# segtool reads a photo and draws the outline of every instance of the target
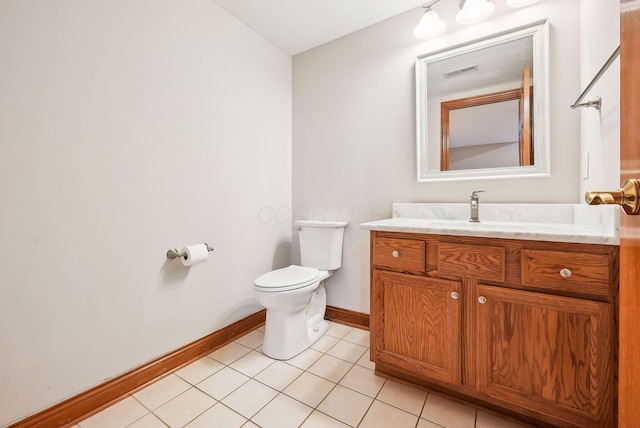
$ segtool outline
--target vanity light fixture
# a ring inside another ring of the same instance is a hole
[[[413,31],[414,38],[423,39],[427,39],[435,37],[443,33],[447,26],[446,22],[441,19],[436,11],[431,8],[441,0],[433,0],[421,7],[426,9],[418,24]],[[461,24],[472,24],[477,23],[487,18],[494,12],[495,6],[491,0],[460,0],[460,10],[456,16],[456,21]],[[539,0],[506,0],[506,5],[514,8],[527,6],[537,2]]]
[[[441,0],[435,0],[422,7],[426,9],[418,24],[415,28],[413,32],[414,37],[421,39],[426,39],[434,37],[444,32],[447,25],[431,7]]]
[[[462,0],[460,11],[456,14],[456,21],[461,24],[472,24],[477,23],[489,17],[493,12],[495,8],[494,4],[487,0]]]

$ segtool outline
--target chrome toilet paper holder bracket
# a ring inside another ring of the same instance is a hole
[[[181,257],[185,259],[185,261],[187,257],[187,253],[182,253],[175,248],[171,248],[166,252],[167,259],[172,260]],[[206,243],[203,244],[206,246],[208,252],[211,252],[215,249],[211,247]]]

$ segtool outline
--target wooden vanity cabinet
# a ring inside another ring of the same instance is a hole
[[[478,390],[486,395],[512,403],[526,403],[527,408],[560,420],[567,419],[567,426],[613,426],[611,393],[612,375],[611,342],[613,322],[612,304],[509,289],[491,286],[478,286],[476,292],[477,297],[486,297],[486,304],[478,306],[475,315],[477,330],[477,354],[479,358],[477,366]]]
[[[372,305],[379,309],[374,324],[378,330],[374,336],[377,360],[443,382],[456,384],[460,382],[460,350],[462,311],[461,303],[450,297],[453,293],[461,294],[461,282],[382,271],[373,271],[375,286],[372,291]]]
[[[407,380],[523,419],[536,425],[571,427],[615,427],[615,388],[616,334],[615,323],[617,287],[618,248],[614,246],[371,231],[371,355],[379,375]]]

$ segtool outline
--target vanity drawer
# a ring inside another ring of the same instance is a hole
[[[487,280],[501,282],[505,282],[505,249],[501,247],[480,245],[473,245],[446,243],[439,243],[437,256],[438,266],[438,273],[446,275],[451,275],[461,277],[471,277],[483,280]]]
[[[406,271],[411,271],[424,272],[426,264],[426,243],[420,240],[408,239],[382,238],[376,238],[372,250],[372,259],[374,266],[381,266]]]
[[[552,289],[560,289],[568,291],[606,296],[610,295],[610,261],[608,256],[603,254],[590,254],[586,253],[539,250],[521,250],[521,284]]]

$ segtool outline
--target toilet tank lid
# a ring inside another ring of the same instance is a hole
[[[274,288],[285,287],[295,285],[307,285],[315,282],[318,278],[319,273],[318,269],[310,267],[305,267],[296,265],[292,265],[288,267],[279,269],[263,274],[255,280],[255,285],[264,288]]]
[[[332,227],[347,227],[347,221],[333,221],[311,220],[298,220],[294,222],[297,226],[306,227],[318,227],[322,228],[323,227],[327,228]]]

